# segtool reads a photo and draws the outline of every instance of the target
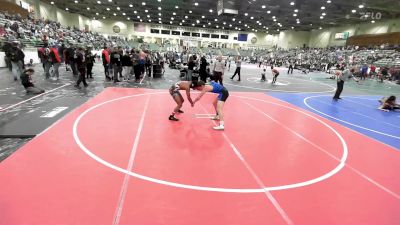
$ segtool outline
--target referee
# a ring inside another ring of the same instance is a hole
[[[337,101],[337,100],[341,99],[340,96],[343,90],[344,84],[344,82],[352,78],[357,82],[360,81],[354,77],[354,75],[355,69],[353,68],[350,69],[346,69],[343,71],[338,71],[336,72],[337,80],[337,89],[335,94],[333,98],[333,100]]]

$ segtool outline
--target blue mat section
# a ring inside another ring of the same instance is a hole
[[[400,150],[400,112],[385,112],[377,109],[379,105],[378,100],[383,96],[342,96],[342,100],[337,101],[332,101],[332,96],[322,95],[306,94],[269,93],[269,95],[297,106],[324,117],[354,130]]]

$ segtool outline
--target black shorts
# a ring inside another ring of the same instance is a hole
[[[218,101],[222,101],[225,102],[229,96],[229,93],[227,89],[225,88],[223,88],[221,92],[218,96]]]

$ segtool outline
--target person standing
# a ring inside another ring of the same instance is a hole
[[[131,76],[132,65],[131,56],[130,57],[129,52],[127,49],[123,55],[121,61],[124,73],[123,78],[124,76],[125,80],[130,80]]]
[[[272,83],[273,84],[275,84],[278,76],[279,76],[279,71],[277,69],[273,68],[272,71],[273,78]]]
[[[236,62],[235,61],[236,65],[236,69],[232,77],[230,78],[233,79],[234,79],[235,76],[238,75],[238,81],[242,80],[241,79],[241,74],[240,76],[241,68],[241,62],[242,64],[241,56],[238,56]]]
[[[216,62],[215,62],[213,70],[214,76],[214,80],[222,85],[223,85],[223,77],[225,69],[224,62],[222,62],[222,55],[219,55]]]
[[[13,41],[13,46],[10,53],[10,58],[12,66],[12,70],[14,77],[14,81],[17,81],[19,76],[22,74],[22,70],[24,66],[24,61],[25,55],[19,46],[19,42],[15,41],[14,43]]]
[[[119,82],[121,81],[118,78],[119,67],[121,66],[121,56],[117,48],[115,46],[111,54],[110,60],[112,65],[113,71],[113,77],[114,83]]]
[[[206,82],[207,76],[207,61],[204,55],[201,57],[200,64],[199,72],[200,74],[200,80],[203,80],[201,81]]]
[[[91,51],[91,49],[89,46],[86,51],[85,57],[86,69],[86,78],[93,78],[93,74],[92,71],[95,60],[95,58]]]
[[[67,53],[67,54],[69,58],[68,60],[74,76],[77,76],[78,74],[76,62],[76,52],[74,47],[73,44],[70,44],[70,47],[66,49]]]
[[[50,60],[53,66],[53,75],[56,76],[57,79],[59,79],[59,69],[61,61],[61,60],[57,46],[54,46],[50,49],[49,62]]]
[[[345,69],[344,71],[338,71],[336,72],[337,80],[337,89],[334,96],[333,95],[333,100],[336,101],[340,99],[341,99],[340,96],[343,90],[344,85],[345,81],[350,80],[348,79],[353,78],[357,83],[358,81],[354,76],[355,69],[353,68],[349,69]]]
[[[108,50],[107,46],[104,46],[102,53],[102,58],[104,70],[105,76],[107,81],[110,81],[111,80],[109,72],[110,58],[109,50]]]
[[[293,74],[293,70],[294,70],[293,66],[293,62],[289,60],[289,64],[288,75],[289,73]]]
[[[213,127],[214,130],[218,130],[223,131],[224,129],[224,119],[223,108],[226,101],[229,96],[229,93],[227,89],[223,86],[217,83],[212,81],[210,84],[205,84],[204,82],[200,81],[195,85],[194,89],[200,91],[202,91],[194,101],[192,105],[192,106],[202,98],[206,92],[210,92],[218,94],[217,98],[215,99],[213,103],[216,114],[217,115],[211,119],[214,120],[219,120],[219,126],[217,126]]]
[[[195,63],[193,57],[194,56],[190,56],[189,58],[188,65],[188,69],[186,75],[186,81],[192,81],[192,77],[195,65]]]
[[[152,69],[153,61],[152,57],[151,52],[147,52],[149,53],[146,53],[145,62],[145,66],[146,74],[149,76],[147,77],[151,77]]]
[[[180,92],[180,90],[184,90],[186,92],[187,98],[193,108],[194,104],[190,95],[190,89],[195,87],[197,84],[197,82],[194,83],[190,81],[180,81],[171,86],[169,90],[169,92],[172,97],[177,104],[173,111],[169,117],[169,120],[174,121],[180,121],[174,116],[179,113],[185,113],[181,110],[184,100]]]
[[[77,56],[75,61],[79,72],[79,77],[75,86],[76,88],[80,88],[80,83],[82,82],[84,85],[84,87],[87,87],[88,85],[85,78],[86,73],[85,56],[83,48],[79,47],[77,51],[76,56]]]

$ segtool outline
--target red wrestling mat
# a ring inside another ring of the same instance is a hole
[[[167,119],[176,104],[166,91],[134,89],[109,88],[65,117],[54,126],[28,143],[0,164],[1,191],[0,196],[0,224],[89,224],[117,224],[170,225],[241,224],[245,225],[266,224],[385,224],[392,225],[400,222],[400,180],[397,175],[400,170],[400,156],[398,151],[302,109],[260,93],[231,93],[225,106],[225,132],[213,131],[214,124],[209,118],[214,111],[211,104],[215,96],[211,94],[207,95],[192,109],[186,101],[183,109],[185,113],[178,116],[180,122],[172,122]]]

